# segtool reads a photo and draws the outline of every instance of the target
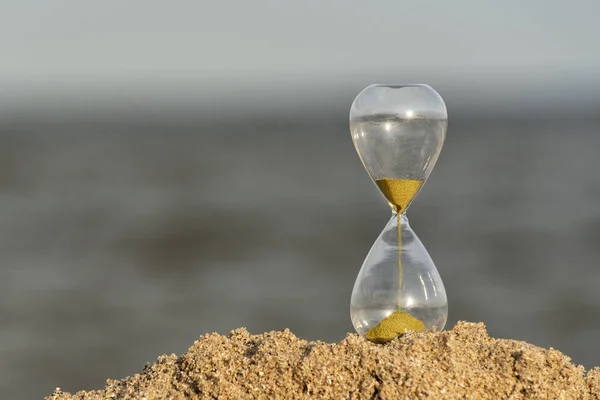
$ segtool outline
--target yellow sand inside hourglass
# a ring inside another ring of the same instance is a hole
[[[384,343],[392,340],[408,331],[421,331],[425,329],[423,322],[407,313],[403,312],[401,308],[402,267],[401,258],[401,215],[406,209],[418,192],[423,184],[423,181],[414,180],[392,179],[380,179],[375,182],[382,193],[391,205],[398,218],[398,268],[399,272],[398,285],[398,310],[394,312],[383,320],[376,326],[369,330],[365,336],[369,340],[378,343]]]
[[[422,186],[424,181],[416,180],[392,179],[385,178],[376,180],[376,184],[384,196],[392,206],[395,212],[399,215],[404,212],[410,203],[414,198]]]

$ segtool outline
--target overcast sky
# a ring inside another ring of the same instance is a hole
[[[515,111],[540,105],[596,113],[600,102],[600,0],[579,1],[527,0],[378,1],[318,0],[159,1],[155,0],[0,0],[0,114],[16,109],[30,109],[33,100],[45,108],[75,109],[94,96],[103,96],[106,105],[118,109],[131,101],[155,102],[163,110],[171,101],[173,110],[208,99],[219,111],[232,104],[248,109],[252,103],[288,109],[298,106],[280,105],[282,98],[304,97],[304,103],[316,109],[321,104],[343,104],[369,83],[394,82],[420,82],[429,83],[450,99],[454,107],[470,110],[475,107],[497,108],[496,103]],[[345,92],[331,93],[334,86]]]
[[[50,78],[68,75],[92,76],[149,74],[168,71],[197,76],[258,76],[271,73],[292,74],[423,67],[439,68],[458,67],[502,69],[508,67],[582,68],[591,71],[600,66],[600,1],[553,1],[547,0],[489,1],[481,0],[423,1],[275,0],[201,1],[113,0],[93,1],[71,0],[3,0],[0,5],[0,77],[39,76]]]

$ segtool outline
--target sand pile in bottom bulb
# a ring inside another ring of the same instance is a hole
[[[524,342],[489,338],[483,324],[459,323],[454,329],[440,333],[410,333],[385,345],[373,344],[351,333],[339,345],[301,340],[288,331],[251,335],[244,329],[233,330],[228,336],[213,334],[203,336],[182,356],[160,356],[154,365],[148,366],[139,374],[121,381],[109,380],[104,390],[69,394],[57,390],[49,399],[311,399],[418,399],[423,398],[446,399],[600,399],[600,369],[596,368],[587,373],[559,351],[542,349]]]

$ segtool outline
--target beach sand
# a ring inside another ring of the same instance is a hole
[[[79,399],[327,399],[506,399],[600,399],[600,369],[596,368],[586,373],[583,367],[574,365],[569,358],[558,351],[543,349],[521,341],[489,338],[483,323],[460,322],[451,330],[438,333],[410,333],[385,345],[373,344],[352,333],[337,345],[300,340],[288,330],[252,335],[242,328],[233,331],[227,336],[211,334],[200,337],[183,356],[163,355],[152,365],[147,365],[141,373],[120,381],[108,380],[105,390],[68,394],[58,390],[46,399],[54,400]]]

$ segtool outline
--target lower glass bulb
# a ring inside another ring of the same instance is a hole
[[[448,307],[446,293],[440,276],[429,254],[410,226],[406,214],[394,214],[372,247],[363,264],[356,280],[351,297],[351,320],[357,333],[371,341],[379,343],[385,343],[407,332],[424,330],[439,331],[443,329],[447,320]]]

